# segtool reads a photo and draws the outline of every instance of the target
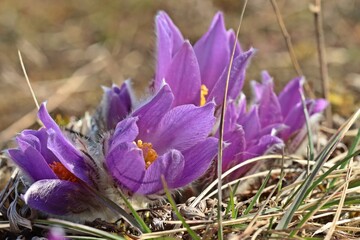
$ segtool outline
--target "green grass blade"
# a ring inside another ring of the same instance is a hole
[[[253,209],[253,207],[258,199],[259,199],[265,187],[268,182],[269,178],[270,180],[271,172],[273,170],[270,170],[266,177],[264,181],[257,192],[247,208],[246,209],[243,214],[246,215]]]
[[[140,225],[143,232],[147,233],[151,233],[151,231],[150,229],[140,216],[138,214],[134,208],[133,208],[131,204],[127,199],[125,195],[120,191],[119,192],[121,197],[125,203],[126,205],[130,210],[136,220]]]
[[[307,196],[312,190],[309,186],[314,186],[313,181],[323,165],[328,158],[334,150],[336,146],[341,140],[352,125],[358,119],[360,115],[360,108],[339,130],[329,141],[329,142],[320,153],[315,160],[316,164],[314,165],[310,174],[305,180],[301,186],[292,203],[279,222],[275,230],[285,229],[288,225],[293,217],[295,212]]]
[[[184,227],[185,227],[192,238],[192,239],[197,240],[201,240],[201,239],[190,227],[186,222],[186,221],[183,216],[179,212],[175,202],[170,193],[166,182],[164,177],[162,175],[162,181],[165,193],[168,199],[168,200],[172,207],[177,217],[182,223]]]
[[[305,116],[305,120],[307,131],[308,138],[309,154],[309,160],[314,160],[314,146],[312,133],[310,125],[310,119],[308,111],[306,105],[305,98],[304,94],[302,90],[300,90],[301,99],[303,107],[304,114]]]

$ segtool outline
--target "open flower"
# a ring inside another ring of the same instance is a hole
[[[127,118],[118,123],[113,134],[108,141],[106,152],[106,163],[108,170],[120,187],[124,187],[133,193],[144,195],[159,193],[163,188],[160,175],[163,175],[170,189],[181,188],[202,176],[209,167],[217,152],[217,139],[208,136],[215,122],[214,111],[215,105],[211,102],[201,107],[197,107],[193,105],[184,105],[172,108],[174,97],[169,86],[165,83],[153,98],[135,111]]]
[[[207,33],[202,36],[192,47],[188,40],[184,40],[179,30],[174,24],[166,13],[160,12],[156,18],[157,46],[157,65],[155,77],[154,87],[157,92],[160,89],[163,79],[168,83],[172,90],[174,95],[174,106],[191,103],[202,106],[207,102],[214,100],[218,106],[222,103],[231,54],[236,38],[233,30],[226,31],[223,16],[220,12],[216,14]],[[236,49],[230,77],[228,98],[236,98],[242,89],[245,77],[245,71],[250,59],[256,51],[252,48],[245,52],[242,51],[240,45],[236,39]]]
[[[83,187],[80,183],[88,184],[90,186],[97,188],[97,176],[93,160],[75,147],[71,141],[64,136],[60,128],[50,116],[46,109],[45,104],[42,104],[39,110],[38,115],[45,127],[38,130],[25,130],[16,137],[18,149],[9,149],[8,153],[13,160],[30,179],[32,183],[30,187],[26,192],[24,196],[25,202],[31,207],[51,214],[62,215],[81,213],[96,205],[91,200],[91,196]]]

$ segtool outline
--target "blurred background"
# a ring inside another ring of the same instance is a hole
[[[35,122],[35,114],[30,111],[36,109],[22,72],[17,51],[20,50],[31,82],[39,101],[49,100],[48,105],[54,114],[60,113],[66,116],[80,116],[87,110],[91,112],[99,102],[102,94],[101,85],[110,86],[112,82],[119,84],[130,77],[140,92],[145,90],[154,73],[155,57],[155,47],[154,18],[158,10],[166,10],[185,36],[193,43],[208,29],[212,16],[218,11],[224,11],[227,28],[237,28],[243,2],[238,0],[215,0],[209,1],[197,0],[168,1],[162,0],[138,0],[108,1],[66,0],[62,1],[38,0],[27,1],[17,0],[2,0],[0,6],[0,141],[7,141],[16,133]],[[335,112],[342,116],[348,116],[359,106],[360,84],[360,1],[352,0],[344,1],[328,0],[323,2],[324,29],[330,80],[331,100]],[[248,4],[239,39],[244,50],[252,46],[259,50],[248,70],[246,86],[253,79],[259,79],[261,70],[266,69],[274,76],[277,90],[281,89],[289,80],[296,76],[287,48],[271,4],[269,0],[251,0]],[[302,70],[316,95],[321,97],[321,90],[314,21],[314,17],[308,6],[314,1],[278,0],[277,2],[288,31],[291,36],[294,49]]]

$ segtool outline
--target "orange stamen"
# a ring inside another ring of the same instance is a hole
[[[201,86],[200,95],[201,99],[200,100],[200,106],[204,106],[206,103],[206,97],[208,94],[208,89],[203,83]]]
[[[77,182],[78,180],[78,178],[72,173],[60,162],[54,162],[49,165],[50,167],[53,171],[59,178],[59,179],[68,181],[73,182]]]
[[[157,153],[153,148],[151,143],[144,143],[140,140],[137,141],[137,146],[143,151],[144,161],[145,159],[146,168],[147,168],[156,160],[158,156]]]

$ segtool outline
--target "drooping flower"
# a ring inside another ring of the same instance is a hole
[[[14,149],[9,149],[8,153],[11,158],[30,179],[31,185],[24,195],[25,202],[31,207],[50,214],[59,215],[66,215],[82,213],[95,208],[100,208],[96,201],[92,201],[92,195],[84,189],[82,183],[98,189],[99,175],[96,168],[94,160],[88,155],[76,148],[70,139],[66,138],[60,128],[50,116],[46,109],[45,104],[42,104],[37,115],[44,125],[44,127],[38,130],[25,130],[16,137],[18,148]]]
[[[167,82],[171,88],[175,97],[173,105],[192,104],[203,106],[206,102],[214,100],[217,105],[221,105],[224,95],[224,91],[231,54],[236,38],[233,30],[226,31],[223,16],[220,12],[216,14],[208,31],[195,44],[193,48],[188,41],[184,39],[179,30],[174,24],[166,13],[160,12],[156,18],[157,46],[157,65],[154,84],[155,91],[159,90],[163,80]],[[245,77],[245,71],[250,59],[256,51],[252,48],[245,52],[242,51],[240,45],[236,39],[236,49],[230,77],[228,97],[235,99],[242,89]]]
[[[183,187],[202,176],[209,167],[217,152],[217,139],[208,136],[215,122],[214,111],[215,105],[211,102],[201,107],[190,104],[172,108],[174,97],[169,86],[165,83],[152,99],[136,110],[128,117],[118,123],[113,134],[108,141],[108,145],[105,151],[107,169],[119,186],[124,187],[131,192],[141,195],[148,195],[161,192],[163,188],[160,175],[163,175],[170,189],[175,189]]]

